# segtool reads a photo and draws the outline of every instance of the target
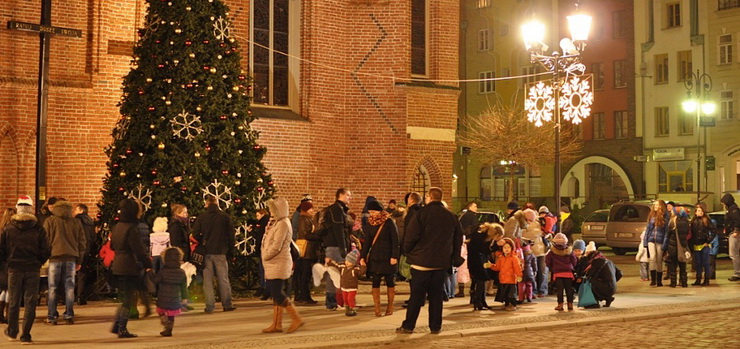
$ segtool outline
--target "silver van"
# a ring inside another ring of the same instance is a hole
[[[609,212],[609,220],[606,226],[606,245],[612,248],[613,252],[617,255],[623,255],[630,251],[636,251],[641,243],[640,236],[647,226],[647,221],[652,205],[653,201],[648,200],[642,201],[621,202],[611,205]],[[690,215],[693,211],[693,205],[684,203],[676,203],[674,205],[684,207]]]
[[[606,227],[609,216],[609,209],[600,209],[595,211],[585,218],[581,226],[581,239],[587,243],[593,240],[597,247],[606,245]]]

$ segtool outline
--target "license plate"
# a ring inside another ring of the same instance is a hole
[[[633,234],[631,233],[618,233],[616,234],[618,238],[632,238],[633,236]]]
[[[590,230],[596,231],[600,231],[604,230],[604,226],[596,225],[591,225],[589,226]]]

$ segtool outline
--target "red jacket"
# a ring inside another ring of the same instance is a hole
[[[517,278],[522,278],[522,271],[520,261],[513,252],[509,256],[505,256],[500,252],[496,252],[496,262],[491,267],[492,270],[499,271],[499,280],[501,284],[517,284]]]

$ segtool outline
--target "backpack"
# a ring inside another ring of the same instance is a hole
[[[329,232],[331,223],[329,215],[332,215],[329,211],[330,206],[326,206],[317,212],[314,218],[314,233],[323,239],[324,236]]]

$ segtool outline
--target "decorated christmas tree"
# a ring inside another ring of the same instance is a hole
[[[145,27],[138,31],[140,40],[135,44],[131,70],[124,79],[120,108],[121,117],[112,132],[113,142],[106,148],[108,172],[104,179],[98,219],[103,230],[108,232],[117,220],[117,204],[121,199],[131,198],[141,203],[145,210],[143,219],[150,224],[156,216],[170,217],[171,204],[185,204],[193,217],[203,211],[205,195],[215,196],[221,209],[231,216],[237,228],[236,244],[232,264],[232,285],[236,290],[248,286],[247,275],[253,275],[255,262],[250,256],[254,247],[247,230],[247,221],[274,193],[274,185],[261,160],[266,150],[257,143],[258,133],[249,127],[254,118],[249,110],[249,80],[242,69],[239,45],[232,35],[228,18],[228,8],[219,0],[197,0],[155,1],[148,1]]]

